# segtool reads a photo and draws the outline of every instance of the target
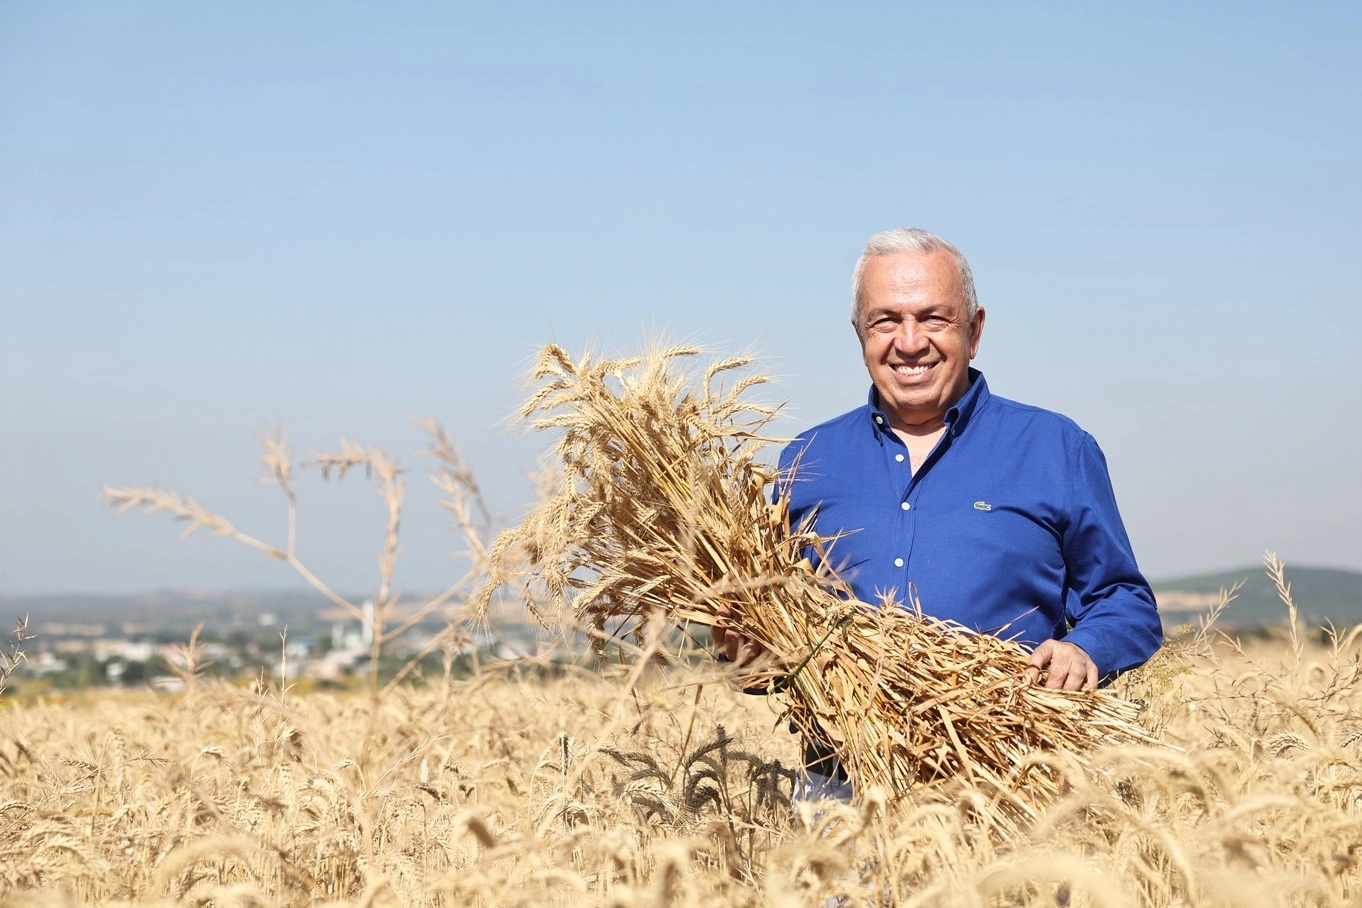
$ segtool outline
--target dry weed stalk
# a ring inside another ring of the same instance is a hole
[[[16,626],[12,636],[12,641],[8,650],[0,649],[0,694],[5,690],[10,677],[26,659],[23,644],[28,637],[27,631],[29,619],[27,615],[16,620]]]
[[[1135,720],[1136,706],[1105,692],[1065,693],[1034,686],[1021,679],[1029,657],[1019,646],[932,619],[918,609],[857,602],[823,558],[806,558],[810,550],[825,555],[837,542],[790,524],[787,494],[768,504],[766,489],[777,477],[758,460],[769,440],[762,434],[775,410],[746,401],[743,393],[766,379],[753,373],[726,384],[726,377],[752,363],[746,356],[711,363],[698,377],[677,364],[702,352],[693,347],[671,347],[626,360],[573,360],[557,345],[544,348],[533,375],[539,385],[520,412],[536,428],[562,432],[553,452],[562,469],[555,489],[518,527],[500,534],[492,553],[494,575],[482,592],[484,605],[510,565],[527,562],[526,580],[590,627],[598,647],[660,613],[677,622],[737,628],[766,647],[775,657],[764,671],[742,679],[785,695],[788,716],[802,731],[833,744],[862,790],[881,784],[896,798],[953,780],[970,781],[993,791],[998,815],[1020,820],[1057,793],[1062,780],[1029,757],[1052,749],[1080,755],[1102,746],[1150,740]],[[525,596],[533,609],[537,590]]]
[[[257,436],[264,449],[260,457],[268,472],[263,481],[280,487],[287,501],[287,541],[282,548],[240,531],[227,519],[188,496],[158,488],[104,485],[103,496],[122,513],[141,508],[142,514],[164,513],[187,523],[182,539],[201,529],[252,547],[267,557],[284,561],[312,587],[354,619],[368,625],[372,632],[369,685],[377,692],[380,657],[389,644],[466,590],[486,573],[486,547],[481,540],[490,530],[491,517],[470,470],[441,425],[432,418],[418,423],[433,441],[430,451],[422,452],[438,461],[431,480],[446,497],[438,502],[457,516],[458,526],[470,543],[466,553],[473,560],[465,574],[437,595],[425,599],[398,623],[391,623],[390,609],[399,599],[394,584],[402,510],[405,500],[405,470],[382,450],[341,439],[339,452],[315,452],[312,460],[302,465],[319,469],[324,478],[343,478],[350,470],[361,469],[377,482],[377,490],[387,510],[386,530],[379,560],[379,583],[371,614],[360,604],[342,595],[313,572],[296,554],[298,501],[293,483],[295,460],[282,432]],[[406,678],[426,655],[460,635],[453,620],[431,640],[383,688],[385,694]]]

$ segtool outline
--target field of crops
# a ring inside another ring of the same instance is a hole
[[[436,486],[468,537],[469,574],[410,613],[392,612],[405,471],[379,450],[349,444],[312,462],[325,473],[366,472],[388,509],[379,588],[368,611],[322,582],[295,554],[294,458],[281,437],[263,439],[267,475],[287,497],[289,536],[278,544],[251,537],[188,497],[158,488],[106,488],[112,504],[171,516],[287,563],[341,610],[372,628],[372,669],[364,693],[305,690],[265,676],[251,690],[203,678],[194,639],[181,649],[182,694],[90,692],[67,700],[0,700],[0,905],[164,905],[1131,906],[1356,905],[1362,902],[1362,628],[1321,645],[1300,626],[1280,562],[1267,562],[1289,619],[1279,639],[1243,650],[1205,629],[1176,638],[1151,662],[1107,690],[1059,696],[1022,681],[1026,657],[1015,644],[939,627],[894,609],[850,606],[804,554],[830,543],[789,525],[785,500],[769,503],[759,430],[772,411],[741,402],[751,375],[725,389],[722,377],[748,360],[724,359],[688,380],[671,365],[699,351],[679,347],[627,362],[576,361],[550,346],[535,375],[544,382],[521,414],[560,433],[558,480],[522,526],[488,541],[489,513],[463,460],[439,425],[429,424]],[[481,664],[470,678],[448,670],[468,635],[457,621],[428,645],[447,654],[445,675],[379,677],[386,644],[454,602],[481,621],[500,586],[523,589],[500,603],[593,632],[604,667],[526,660]],[[752,632],[778,659],[768,675],[784,692],[754,697],[703,648],[685,653],[662,642],[680,625],[724,625]],[[801,748],[790,721],[829,732],[858,779],[855,804],[791,802]],[[622,631],[643,649],[631,652],[610,631]]]
[[[236,688],[204,680],[178,696],[97,692],[61,702],[4,702],[0,713],[0,905],[821,905],[840,895],[851,905],[1352,905],[1362,899],[1362,703],[1354,643],[1319,650],[1288,639],[1243,653],[1177,644],[1123,683],[1126,695],[1146,702],[1143,719],[1171,748],[1125,748],[1095,757],[1096,773],[1068,772],[1065,794],[1008,841],[987,820],[993,794],[964,782],[888,807],[872,788],[858,807],[790,808],[789,795],[797,748],[772,700],[737,693],[705,667],[545,674],[510,664],[487,667],[471,680],[433,679],[374,694]]]

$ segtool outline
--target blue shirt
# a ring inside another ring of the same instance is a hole
[[[827,557],[860,600],[875,604],[887,593],[901,603],[919,600],[924,613],[1033,647],[1048,638],[1065,639],[1087,651],[1103,677],[1143,664],[1159,647],[1163,636],[1153,594],[1138,568],[1118,511],[1103,454],[1092,437],[1063,415],[991,395],[982,374],[972,368],[970,389],[945,416],[946,432],[914,475],[905,443],[893,431],[872,387],[869,404],[801,433],[781,454],[781,475],[790,479],[792,525],[813,513],[819,535],[847,534],[832,545]]]

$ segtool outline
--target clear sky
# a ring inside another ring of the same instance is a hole
[[[996,393],[1070,414],[1102,443],[1136,552],[1151,577],[1242,566],[1274,548],[1291,564],[1362,568],[1362,352],[1362,61],[1362,7],[1355,3],[584,4],[15,2],[0,4],[0,592],[129,591],[171,587],[236,589],[298,586],[286,567],[222,539],[176,540],[180,527],[163,517],[117,516],[99,499],[100,484],[157,484],[192,494],[248,531],[282,542],[285,518],[279,491],[261,485],[253,434],[281,422],[301,455],[346,438],[383,447],[413,467],[400,578],[407,589],[440,587],[459,573],[458,540],[432,501],[411,416],[437,415],[451,429],[500,516],[515,519],[534,496],[527,475],[545,441],[508,427],[530,359],[545,342],[631,352],[656,333],[762,354],[792,431],[861,404],[868,384],[848,320],[848,273],[867,235],[889,226],[920,225],[948,237],[970,257],[988,318],[977,363]],[[384,515],[370,486],[354,477],[301,482],[300,553],[323,577],[350,591],[373,587]]]

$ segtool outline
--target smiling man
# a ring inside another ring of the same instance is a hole
[[[1093,438],[1065,416],[992,395],[982,374],[971,367],[985,324],[967,261],[952,245],[926,231],[902,228],[873,235],[857,263],[853,281],[853,322],[872,385],[867,404],[802,433],[782,452],[781,472],[790,484],[792,522],[811,515],[821,536],[843,534],[827,556],[862,602],[920,603],[924,613],[1016,641],[1031,652],[1030,680],[1052,688],[1081,690],[1145,662],[1163,642],[1153,594],[1138,568],[1117,508],[1103,455]],[[805,746],[806,794],[846,797],[850,790],[832,751],[815,740]],[[757,654],[752,644],[734,632],[715,631],[715,644],[728,658],[743,662]]]

